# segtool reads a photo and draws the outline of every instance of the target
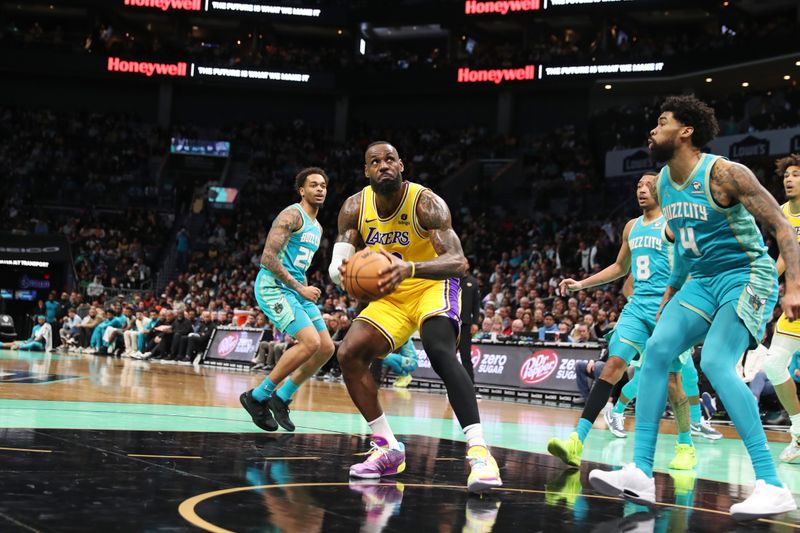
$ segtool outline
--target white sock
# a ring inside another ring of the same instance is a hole
[[[791,421],[791,425],[790,432],[796,436],[800,435],[800,413],[789,417]]]
[[[468,426],[463,429],[463,431],[467,439],[468,447],[479,446],[488,447],[484,439],[482,427],[480,423],[476,423]]]
[[[384,438],[387,442],[390,448],[395,449],[399,449],[399,444],[392,431],[383,413],[380,417],[368,423],[372,431],[372,434]]]

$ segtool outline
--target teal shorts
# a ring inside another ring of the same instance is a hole
[[[327,327],[316,304],[304,298],[292,290],[277,286],[273,278],[266,274],[265,270],[261,268],[254,283],[254,290],[257,304],[278,330],[294,337],[302,329],[313,326],[318,331],[325,331]]]
[[[697,313],[711,324],[718,310],[728,303],[734,302],[738,315],[751,335],[750,349],[758,346],[778,299],[778,281],[774,263],[768,256],[765,261],[758,260],[751,268],[725,272],[713,277],[695,278],[689,279],[675,296],[680,305]]]
[[[615,356],[621,358],[629,365],[636,356],[642,354],[646,344],[652,333],[655,326],[655,318],[661,301],[660,297],[644,296],[634,296],[629,299],[620,316],[615,329],[607,334],[609,356]]]

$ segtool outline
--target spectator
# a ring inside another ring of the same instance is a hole
[[[213,320],[212,315],[209,311],[203,311],[197,330],[189,333],[184,351],[182,354],[181,361],[186,362],[190,362],[194,359],[196,355],[205,350],[207,346],[213,331],[217,326],[217,323]],[[266,327],[265,323],[262,327]]]
[[[592,341],[590,337],[589,329],[584,322],[575,326],[572,331],[569,338],[569,342],[576,344],[579,343],[587,343]]]
[[[548,340],[551,341],[556,340],[558,333],[558,327],[556,324],[555,319],[552,313],[546,313],[544,317],[544,322],[542,327],[538,330],[539,336],[539,340],[542,341]],[[550,334],[549,336],[546,334]]]
[[[62,345],[67,346],[71,348],[77,346],[77,341],[80,331],[79,327],[82,322],[81,318],[77,315],[75,308],[71,307],[67,310],[67,315],[62,320],[62,326],[59,332]]]
[[[587,400],[593,381],[599,378],[605,365],[603,358],[607,352],[603,351],[597,360],[581,360],[577,361],[575,366],[576,378],[576,383],[580,396],[572,401],[574,405],[583,405]]]

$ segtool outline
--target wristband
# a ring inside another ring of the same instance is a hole
[[[415,276],[415,269],[416,271],[415,263],[412,261],[408,262],[411,266],[411,273],[409,277],[412,278],[416,277]]]

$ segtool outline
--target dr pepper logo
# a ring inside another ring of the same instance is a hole
[[[478,346],[473,345],[471,348],[471,361],[474,369],[479,366],[481,359],[481,352]]]
[[[218,354],[220,357],[224,357],[231,353],[236,347],[238,343],[239,337],[238,333],[230,333],[221,341],[218,347]]]
[[[524,384],[531,385],[544,381],[555,371],[558,366],[559,357],[555,351],[547,349],[533,353],[525,362],[520,369],[520,379]]]

